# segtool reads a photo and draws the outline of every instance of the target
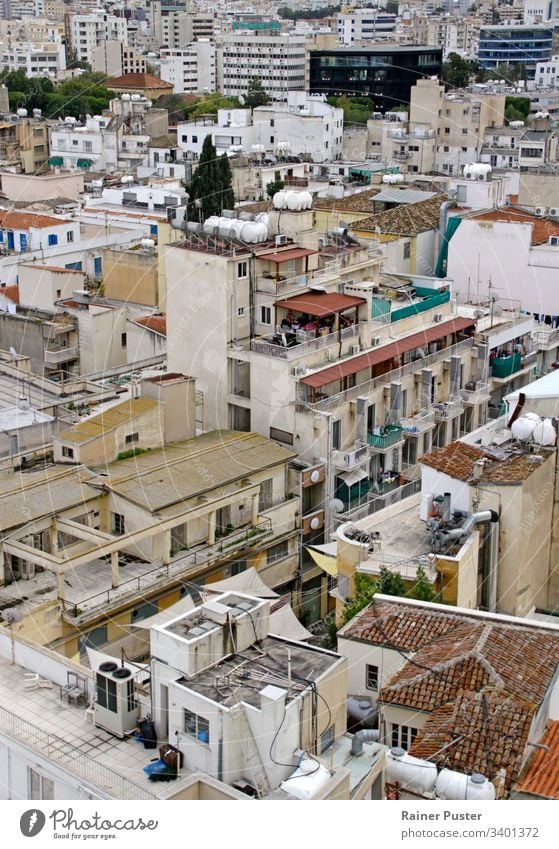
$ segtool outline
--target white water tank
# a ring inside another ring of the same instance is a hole
[[[305,191],[301,191],[300,196],[302,205],[301,209],[311,209],[313,200],[311,192]]]
[[[280,210],[285,208],[285,204],[286,192],[284,191],[279,191],[274,194],[273,198],[273,202],[274,208]]]
[[[155,246],[155,242],[153,239],[149,238],[142,238],[141,243],[141,247],[147,250],[152,250]]]
[[[433,509],[433,493],[423,492],[421,493],[420,512],[420,520],[424,521],[428,520]]]
[[[492,801],[496,798],[495,787],[486,777],[476,772],[470,775],[447,769],[443,769],[439,774],[436,783],[436,794],[438,798],[446,800]]]
[[[28,111],[27,113],[27,109],[23,108],[18,108],[16,113],[18,117],[27,117]]]
[[[532,436],[534,440],[538,445],[547,446],[555,445],[557,437],[556,431],[550,419],[548,418],[535,425]]]
[[[125,184],[126,185],[132,184],[134,181],[134,177],[131,175],[123,175],[121,179],[121,184]]]
[[[527,416],[521,416],[515,421],[514,421],[511,427],[511,431],[514,438],[523,441],[529,440],[532,436],[537,423]]]
[[[488,174],[492,171],[491,165],[484,163],[469,163],[464,166],[463,175],[468,179],[481,179],[486,178]]]
[[[299,800],[309,800],[315,798],[329,782],[331,777],[328,769],[322,765],[317,766],[317,762],[306,757],[291,776],[280,784],[280,788],[289,795]]]
[[[407,754],[403,748],[393,748],[387,753],[385,774],[387,782],[398,782],[403,791],[407,790],[429,798],[434,798],[435,787],[437,780],[437,768],[435,764],[421,759],[415,758]]]
[[[132,94],[131,96],[131,100],[134,102],[140,102],[141,100],[141,95],[139,94]]]
[[[287,191],[285,199],[285,203],[287,207],[290,211],[297,211],[302,208],[301,203],[300,193],[293,191]]]
[[[131,96],[130,93],[123,93],[121,96],[121,100],[127,102],[131,100]]]

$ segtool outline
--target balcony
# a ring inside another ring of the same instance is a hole
[[[366,445],[361,444],[352,450],[344,451],[337,450],[332,452],[332,463],[334,468],[348,470],[355,469],[361,467],[368,456],[368,449]]]
[[[394,160],[399,161],[403,161],[408,159],[412,157],[412,152],[406,151],[404,152],[393,152],[392,157]]]
[[[359,336],[359,325],[352,325],[341,330],[339,334],[335,332],[316,337],[310,337],[305,330],[297,331],[294,344],[286,346],[277,342],[278,336],[259,337],[250,341],[250,351],[268,356],[289,360],[299,359],[307,354]]]
[[[79,351],[77,346],[69,346],[65,347],[49,349],[45,349],[44,358],[45,365],[55,365],[77,359],[79,355]]]
[[[413,416],[401,419],[400,423],[405,434],[410,435],[420,435],[433,428],[435,424],[435,414],[433,410],[422,410],[421,412]]]
[[[532,339],[535,349],[542,351],[551,350],[559,345],[559,328],[554,328],[549,325],[541,324],[536,326],[536,328],[532,334]]]
[[[367,432],[367,442],[372,448],[383,451],[396,445],[402,441],[403,427],[396,425],[389,425],[379,429],[379,433],[371,432]]]
[[[426,558],[420,562],[402,562],[401,558],[379,552],[378,554],[370,554],[362,552],[367,558],[360,562],[357,568],[358,573],[370,575],[375,577],[379,575],[383,567],[387,568],[392,572],[399,575],[406,581],[415,581],[418,567],[422,567],[429,582],[433,584],[436,582],[438,575],[436,567],[429,562]]]
[[[473,382],[467,385],[467,388],[460,390],[460,396],[462,403],[470,406],[477,405],[489,400],[490,396],[490,388],[488,382]]]
[[[450,420],[462,414],[464,410],[462,403],[456,399],[450,399],[447,401],[441,402],[434,405],[433,409],[436,422],[442,422]]]
[[[506,357],[499,357],[494,359],[491,364],[491,376],[500,379],[504,379],[509,377],[516,372],[520,371],[522,366],[522,357],[520,353],[516,353]]]

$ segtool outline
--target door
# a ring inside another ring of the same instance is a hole
[[[7,234],[7,242],[8,250],[14,250],[15,243],[14,240],[14,234],[12,231],[8,231]]]

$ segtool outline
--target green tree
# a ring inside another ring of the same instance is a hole
[[[47,102],[47,96],[54,91],[54,83],[47,77],[38,77],[28,78],[23,70],[9,72],[5,71],[0,75],[0,81],[8,88],[10,109],[14,111],[18,108],[25,108],[29,111],[33,109],[45,109]]]
[[[246,107],[251,109],[268,104],[271,99],[270,97],[263,87],[259,77],[254,77],[250,80],[247,91],[244,99]]]
[[[99,114],[108,107],[110,100],[116,95],[105,86],[106,77],[100,73],[85,73],[77,77],[67,79],[56,86],[52,93],[47,94],[45,107],[46,117],[72,116],[80,119],[87,114]]]
[[[493,72],[493,76],[498,79],[503,79],[510,84],[514,84],[521,80],[526,80],[526,67],[521,63],[499,63],[495,68]]]
[[[219,109],[227,109],[238,108],[240,105],[238,98],[234,97],[228,97],[216,93],[201,96],[194,101],[188,104],[185,108],[186,116],[189,121],[203,116],[212,115],[216,115]]]
[[[284,181],[280,180],[276,180],[269,182],[266,186],[266,191],[269,197],[273,197],[275,193],[281,191],[284,187]]]
[[[190,196],[188,209],[191,220],[198,220],[199,216],[204,220],[214,215],[220,215],[222,210],[222,183],[221,168],[211,135],[206,135],[202,148],[198,166],[193,176],[190,188]]]
[[[380,571],[378,582],[378,592],[387,595],[400,596],[404,596],[406,592],[405,582],[398,573],[390,571],[387,567],[383,566]]]
[[[220,175],[222,191],[222,209],[234,210],[235,202],[235,198],[232,181],[232,173],[229,158],[225,152],[221,157],[219,162],[220,168]]]
[[[444,62],[442,72],[443,80],[448,88],[465,88],[469,83],[471,72],[470,63],[457,53],[451,52],[447,58],[447,62]]]
[[[437,594],[427,576],[423,567],[419,566],[416,572],[416,576],[415,583],[410,595],[414,599],[426,601],[435,601]]]
[[[367,97],[359,96],[350,96],[345,95],[341,96],[332,96],[328,98],[328,103],[333,106],[343,109],[344,115],[344,125],[359,124],[366,124],[371,117],[374,107],[374,101]]]
[[[346,603],[342,617],[342,624],[346,624],[349,621],[371,602],[376,592],[378,592],[378,584],[368,576],[356,573],[354,579],[355,592],[353,597]]]
[[[505,118],[507,122],[519,120],[526,121],[529,115],[531,102],[529,98],[525,97],[506,97],[505,104]]]
[[[186,119],[187,111],[187,106],[184,101],[183,96],[179,94],[169,94],[158,99],[157,104],[157,108],[162,108],[167,110],[169,123],[172,125],[176,125],[177,123]]]

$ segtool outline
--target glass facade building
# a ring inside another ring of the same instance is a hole
[[[553,30],[551,26],[499,26],[491,27],[487,26],[480,29],[479,49],[478,56],[480,65],[490,70],[494,69],[500,64],[525,64],[528,79],[533,79],[535,75],[535,67],[537,62],[546,61],[551,58],[553,50]]]

